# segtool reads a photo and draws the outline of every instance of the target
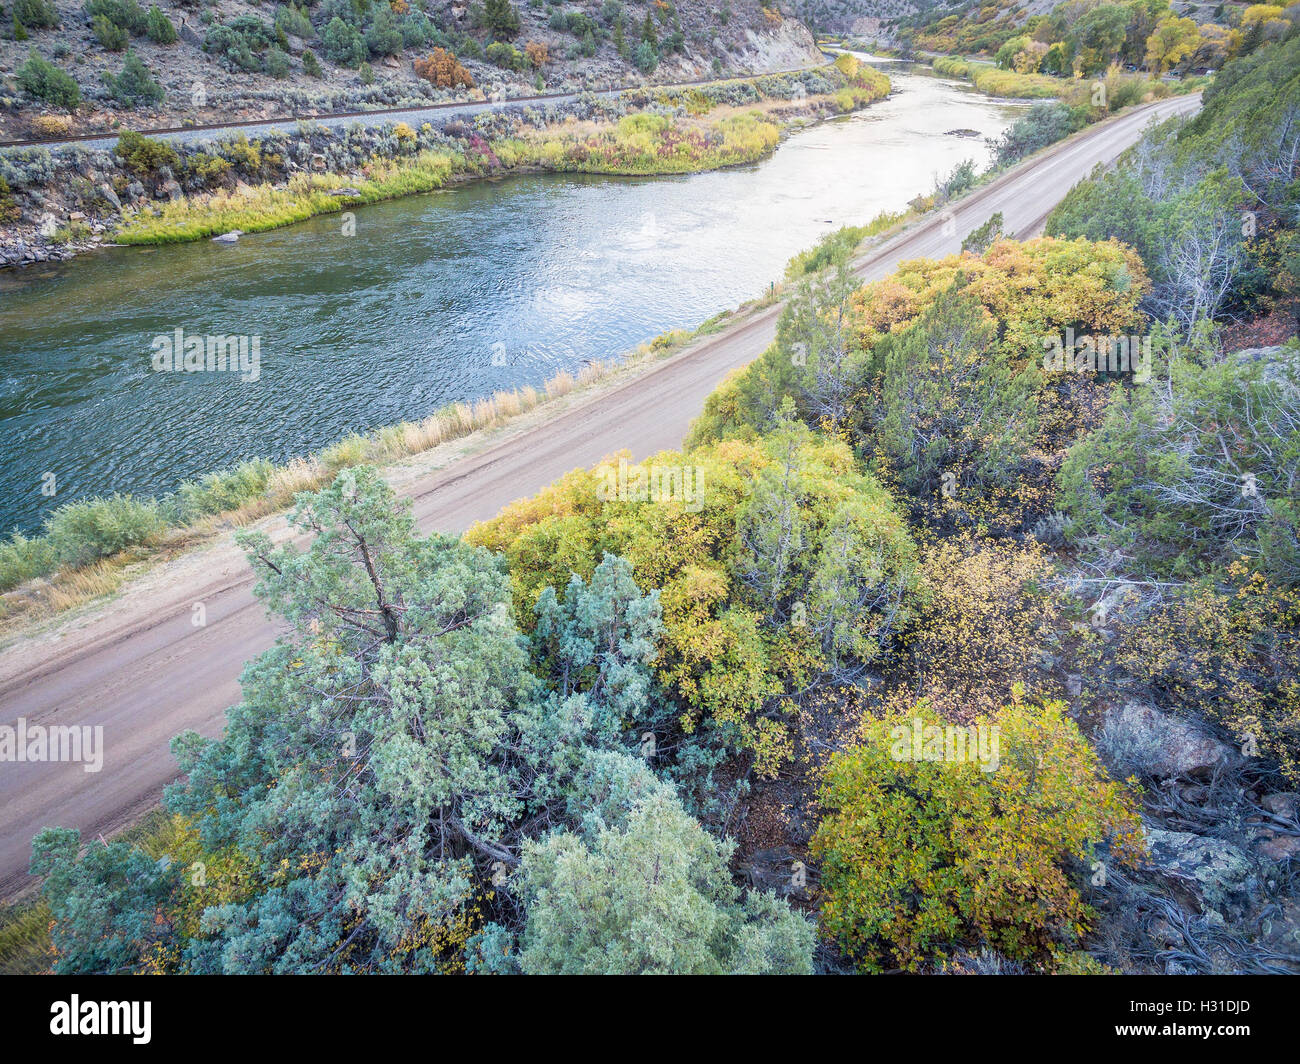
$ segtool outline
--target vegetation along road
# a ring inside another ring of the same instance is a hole
[[[172,736],[189,727],[210,735],[220,732],[226,708],[239,699],[238,670],[271,643],[275,632],[251,594],[254,577],[228,535],[210,548],[168,563],[128,588],[106,607],[63,624],[50,635],[17,643],[0,658],[0,697],[4,723],[102,725],[105,745],[103,771],[88,774],[81,764],[13,764],[0,777],[0,803],[7,812],[0,842],[0,894],[11,896],[29,886],[27,871],[32,834],[50,824],[78,828],[88,837],[118,829],[158,801],[161,787],[177,773],[167,745]],[[565,409],[563,413],[506,435],[501,441],[402,485],[422,528],[458,532],[571,470],[626,447],[637,459],[679,445],[706,397],[727,373],[757,357],[774,339],[779,305],[751,311],[724,331],[702,338],[684,351]],[[856,264],[865,281],[888,275],[901,260],[954,254],[964,236],[1000,210],[1008,236],[1037,233],[1051,208],[1097,164],[1111,161],[1136,140],[1149,122],[1197,109],[1200,97],[1187,95],[1147,105],[1100,124],[1011,170],[952,207],[952,214],[926,220],[874,249]],[[207,624],[195,627],[193,606],[202,602]],[[284,535],[283,520],[271,525]]]

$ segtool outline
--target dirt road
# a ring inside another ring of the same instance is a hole
[[[76,827],[89,836],[118,829],[157,802],[162,786],[176,774],[167,741],[187,727],[215,736],[222,726],[226,708],[238,699],[240,666],[270,644],[275,632],[251,594],[252,578],[242,556],[226,535],[210,547],[154,569],[107,605],[40,638],[17,643],[0,654],[0,723],[103,725],[103,770],[88,774],[81,764],[0,763],[0,896],[11,897],[32,883],[26,873],[33,834],[45,825]],[[413,498],[415,514],[422,528],[458,532],[577,467],[588,466],[625,447],[638,459],[679,444],[708,394],[729,371],[751,361],[773,340],[779,306],[758,311],[610,390],[604,390],[533,426],[506,434],[500,441],[428,475],[410,478],[398,488]],[[962,237],[1001,210],[1007,232],[1022,236],[1038,232],[1052,206],[1098,163],[1113,160],[1154,119],[1196,109],[1198,97],[1184,97],[1152,104],[1094,128],[1014,170],[955,206],[952,218],[937,218],[895,237],[859,262],[864,279],[884,277],[902,260],[957,252]],[[206,610],[206,625],[197,628],[192,621],[195,602]]]

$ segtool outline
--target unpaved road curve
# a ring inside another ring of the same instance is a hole
[[[212,736],[220,732],[226,708],[238,700],[240,667],[270,644],[275,631],[251,593],[252,579],[244,559],[226,535],[212,547],[158,567],[106,606],[36,639],[19,642],[0,654],[0,723],[103,725],[105,746],[103,771],[88,774],[77,764],[0,763],[0,896],[10,897],[31,885],[27,870],[32,835],[45,825],[74,827],[91,836],[120,828],[157,801],[162,787],[177,774],[167,741],[188,727]],[[589,465],[624,447],[637,459],[679,445],[707,395],[728,372],[751,361],[773,340],[779,306],[745,315],[725,332],[713,335],[618,386],[575,404],[565,412],[398,487],[414,499],[414,513],[422,528],[458,532],[573,469]],[[1112,161],[1153,120],[1196,109],[1198,97],[1183,97],[1149,105],[1086,132],[1003,176],[954,208],[955,234],[950,220],[936,219],[902,234],[867,255],[858,265],[865,280],[886,276],[902,260],[957,252],[961,237],[1001,210],[1007,231],[1022,236],[1038,231],[1051,207],[1098,163]],[[207,625],[194,627],[191,607],[203,602]]]

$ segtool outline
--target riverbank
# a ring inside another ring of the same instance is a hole
[[[968,81],[979,91],[1001,98],[1038,100],[1057,99],[1069,106],[1087,111],[1090,121],[1132,105],[1199,91],[1211,80],[1204,77],[1183,78],[1173,83],[1142,74],[1126,72],[1115,66],[1095,77],[1059,77],[1043,73],[1018,71],[999,68],[994,63],[952,55],[934,57],[930,64],[936,74]]]
[[[378,128],[349,127],[341,130],[310,122],[250,140],[242,134],[209,142],[176,145],[126,132],[111,153],[71,147],[57,156],[44,149],[10,149],[0,155],[0,219],[24,219],[0,237],[0,264],[19,265],[69,257],[111,243],[150,244],[182,242],[232,232],[266,231],[322,214],[505,174],[556,172],[646,176],[691,173],[756,162],[773,152],[784,134],[806,123],[857,110],[889,95],[889,78],[849,57],[827,66],[794,73],[725,80],[689,87],[631,90],[612,96],[586,96],[561,106],[515,108],[484,112],[469,121],[454,117],[413,127],[400,122]]]

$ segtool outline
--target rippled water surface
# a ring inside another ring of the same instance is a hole
[[[5,476],[0,491],[0,528],[36,528],[49,507],[84,494],[170,491],[181,481],[259,454],[279,461],[315,450],[346,434],[424,415],[446,402],[477,397],[620,354],[662,331],[694,325],[761,292],[781,274],[786,260],[835,226],[863,223],[884,209],[897,209],[963,158],[986,159],[983,141],[948,135],[953,129],[1000,133],[1021,108],[988,100],[957,84],[890,68],[895,94],[861,114],[822,124],[791,136],[770,159],[752,166],[686,177],[629,179],[553,175],[507,178],[358,210],[355,236],[343,236],[339,217],[325,217],[223,246],[208,242],[156,249],[116,248],[68,264],[0,274],[0,438]],[[236,374],[153,372],[150,341],[179,327],[187,333],[260,336],[260,379],[242,383]],[[40,494],[41,477],[47,470],[57,475],[57,498]]]

